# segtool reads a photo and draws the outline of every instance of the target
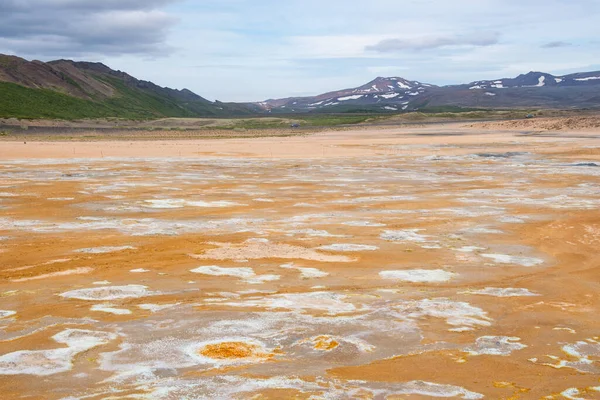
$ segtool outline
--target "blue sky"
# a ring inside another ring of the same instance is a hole
[[[255,101],[271,98],[317,94],[327,91],[360,85],[378,76],[397,76],[437,84],[463,83],[481,79],[508,78],[534,69],[557,74],[600,69],[598,26],[600,19],[600,0],[372,0],[368,1],[340,0],[253,0],[3,0],[0,4],[0,52],[44,60],[63,58],[97,61],[164,86],[189,89],[212,100],[233,101]]]

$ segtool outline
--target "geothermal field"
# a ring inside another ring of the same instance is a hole
[[[368,129],[279,138],[149,141],[62,142],[0,141],[0,386],[2,399],[398,399],[600,399],[600,131],[529,132],[450,124],[442,126]]]

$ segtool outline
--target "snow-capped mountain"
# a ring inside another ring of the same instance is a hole
[[[440,86],[396,77],[379,77],[368,83],[359,87],[330,92],[311,97],[296,97],[281,99],[271,99],[255,104],[268,112],[303,112],[319,110],[343,111],[352,110],[392,111],[413,110],[429,106],[490,107],[529,107],[533,106],[562,108],[567,107],[577,107],[600,106],[600,71],[557,76],[542,72],[531,72],[512,78],[476,81],[468,84]]]
[[[469,89],[473,90],[482,89],[522,88],[528,87],[561,86],[583,86],[591,84],[600,84],[600,71],[594,72],[582,73],[560,76],[555,76],[547,73],[539,72],[530,72],[526,74],[522,74],[515,78],[507,78],[490,81],[477,81],[469,84]]]
[[[379,77],[364,85],[359,87],[330,92],[312,97],[302,97],[271,100],[267,100],[258,104],[267,110],[278,109],[289,109],[290,111],[305,110],[309,110],[346,104],[361,104],[392,103],[397,104],[402,108],[407,109],[410,102],[414,97],[423,95],[427,89],[435,87],[434,85],[408,80],[398,77]],[[387,106],[391,109],[397,107]]]

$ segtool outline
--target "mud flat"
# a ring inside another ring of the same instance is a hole
[[[0,376],[1,399],[106,399],[323,398],[600,399],[600,258],[600,131],[562,131],[540,134],[486,130],[453,125],[330,132],[303,137],[153,142],[2,142],[0,149]]]

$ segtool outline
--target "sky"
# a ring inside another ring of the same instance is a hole
[[[160,85],[178,89],[187,88],[210,100],[231,101],[257,101],[273,98],[311,95],[361,85],[379,76],[395,76],[441,85],[510,77],[531,71],[542,71],[557,75],[582,71],[600,70],[600,0],[237,0],[0,0],[0,52],[45,61],[61,58],[99,62]]]

